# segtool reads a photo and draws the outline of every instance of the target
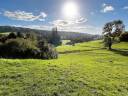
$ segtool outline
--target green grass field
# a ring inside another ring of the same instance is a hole
[[[58,59],[56,60],[43,60],[25,59],[21,60],[17,59],[13,60],[5,59],[1,59],[0,62],[0,96],[128,96],[128,43],[121,43],[113,45],[114,50],[110,51],[104,49],[102,44],[101,41],[92,41],[94,42],[90,42],[78,44],[76,46],[72,46],[64,45],[57,48],[60,54]]]
[[[11,32],[0,32],[0,34],[5,35],[7,35]]]

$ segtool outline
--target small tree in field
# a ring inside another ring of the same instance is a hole
[[[103,28],[103,32],[104,38],[105,46],[109,48],[109,50],[111,50],[112,42],[113,39],[114,41],[115,37],[119,37],[121,34],[122,33],[124,32],[125,27],[123,23],[124,22],[120,20],[116,20],[111,22],[106,23],[104,27]]]

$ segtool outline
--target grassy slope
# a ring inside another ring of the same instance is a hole
[[[91,42],[78,44],[75,46],[63,46],[56,48],[62,53],[59,58],[60,59],[54,60],[31,60],[27,59],[21,60],[13,60],[1,59],[0,62],[0,96],[128,96],[128,58],[126,55],[124,51],[128,51],[128,43],[123,43],[114,45],[113,48],[115,48],[119,50],[114,50],[111,52],[106,50],[101,47],[102,45],[99,40],[94,42]]]
[[[0,32],[0,34],[7,35],[11,32]]]

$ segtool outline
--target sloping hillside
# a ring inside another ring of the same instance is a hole
[[[0,26],[0,34],[3,33],[15,32],[28,33],[35,32],[38,36],[38,37],[42,38],[42,37],[46,38],[50,36],[51,36],[52,31],[46,30],[33,29],[21,27],[9,26]],[[96,39],[100,39],[103,37],[100,35],[95,35],[89,34],[82,32],[84,33],[76,32],[72,32],[62,31],[58,31],[58,33],[61,37],[63,39],[68,39],[81,38],[85,39],[85,38],[90,40],[91,38],[91,40]]]
[[[110,51],[109,51],[103,48],[102,45],[101,41],[92,41],[94,42],[90,42],[78,44],[74,46],[68,46],[66,45],[58,47],[57,50],[59,51],[60,55],[59,59],[55,60],[37,60],[25,59],[21,60],[17,59],[16,60],[6,59],[1,59],[0,62],[0,96],[128,96],[128,43],[122,43],[113,45],[114,50]]]

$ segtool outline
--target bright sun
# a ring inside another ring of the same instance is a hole
[[[73,18],[77,16],[78,16],[78,7],[76,3],[74,2],[68,2],[64,4],[62,11],[63,13],[66,18]]]

